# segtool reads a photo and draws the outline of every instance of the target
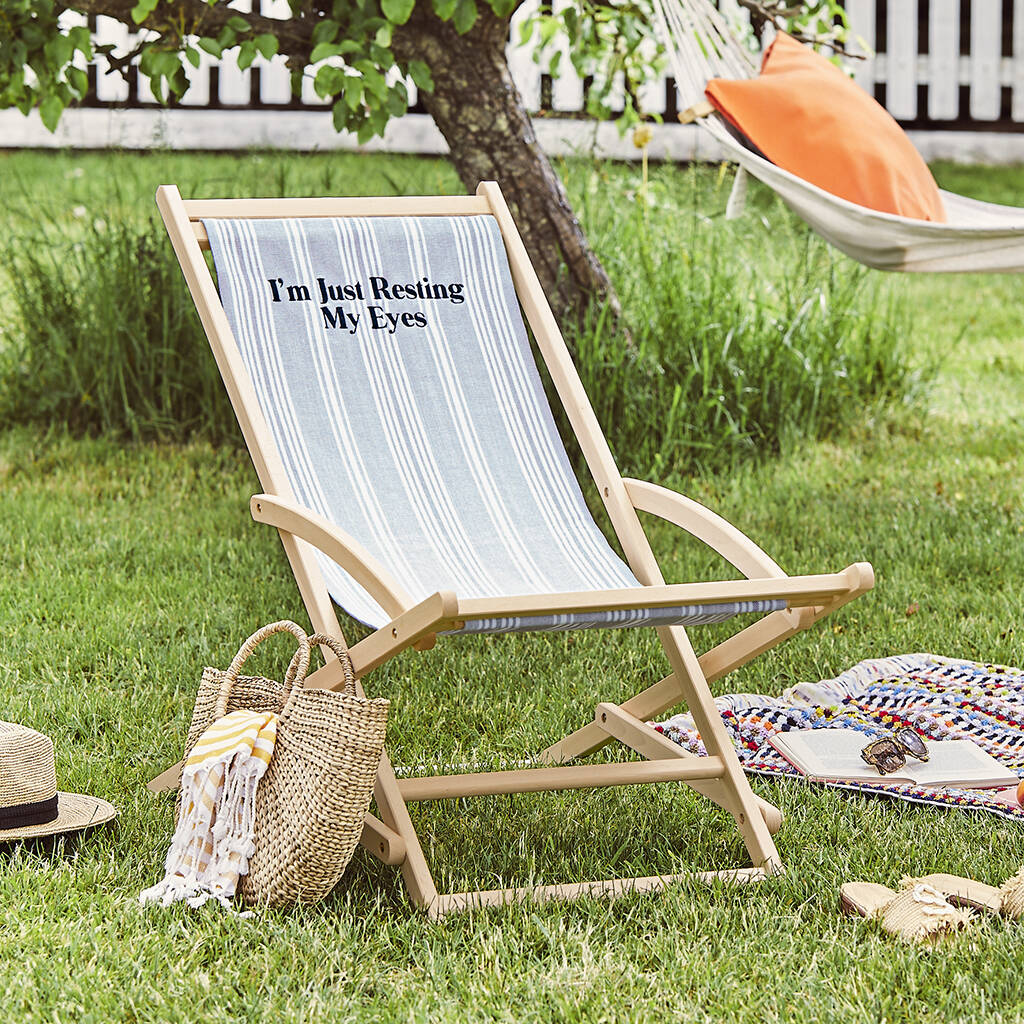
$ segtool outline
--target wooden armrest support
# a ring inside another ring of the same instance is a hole
[[[679,527],[708,545],[749,579],[787,576],[785,572],[761,548],[725,519],[694,500],[658,485],[633,479],[624,479],[627,494],[635,509],[657,516]]]
[[[390,617],[395,618],[416,604],[382,564],[355,539],[325,518],[288,500],[268,494],[255,494],[250,501],[250,511],[255,521],[271,525],[310,544],[329,557],[349,573],[357,583],[365,589]]]

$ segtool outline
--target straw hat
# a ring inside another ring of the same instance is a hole
[[[80,830],[109,821],[116,816],[116,809],[106,801],[90,796],[57,791],[53,745],[49,737],[18,724],[0,721],[0,842],[53,835]]]

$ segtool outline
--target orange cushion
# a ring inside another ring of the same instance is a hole
[[[892,116],[827,59],[786,34],[780,33],[765,53],[759,78],[740,81],[712,79],[705,92],[712,105],[774,164],[825,190],[861,206],[910,218],[943,222],[947,220],[938,188],[926,164]]]

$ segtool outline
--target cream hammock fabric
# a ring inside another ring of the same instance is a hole
[[[815,231],[834,246],[865,265],[881,270],[931,272],[1024,272],[1024,209],[981,202],[940,190],[948,218],[946,223],[923,221],[871,210],[840,198],[789,173],[745,147],[734,136],[716,112],[697,120],[740,167],[726,213],[729,217],[739,215],[745,190],[745,173],[749,173],[775,191],[785,203]],[[676,78],[681,110],[703,102],[706,83],[712,77],[735,79],[755,77],[759,72],[755,58],[733,33],[724,15],[707,0],[653,0],[659,30]]]

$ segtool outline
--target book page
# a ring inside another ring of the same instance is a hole
[[[857,730],[841,729],[814,729],[788,732],[771,737],[771,743],[801,771],[808,775],[829,778],[855,778],[868,773],[877,774],[859,755],[871,738]]]
[[[1007,786],[1014,785],[1017,780],[1016,774],[1003,766],[994,758],[970,740],[950,740],[927,743],[930,760],[922,763],[908,757],[906,766],[896,773],[922,785],[942,785],[961,786],[965,788]]]

